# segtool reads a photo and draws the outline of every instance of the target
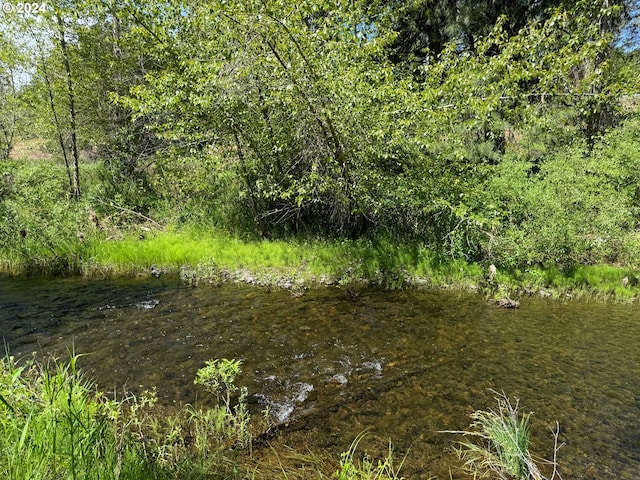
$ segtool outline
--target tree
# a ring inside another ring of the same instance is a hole
[[[77,133],[77,121],[75,101],[76,96],[74,82],[71,69],[70,54],[67,45],[66,33],[67,29],[66,22],[63,18],[64,12],[55,9],[54,16],[58,33],[58,45],[61,56],[65,80],[68,105],[69,139],[73,164],[71,177],[72,177],[71,187],[72,195],[78,201],[81,195],[79,169],[79,155]],[[69,171],[69,165],[67,167]]]
[[[392,73],[383,57],[383,46],[387,40],[383,30],[368,20],[363,4],[345,6],[339,2],[299,2],[283,1],[267,4],[238,1],[228,2],[211,1],[182,6],[184,15],[172,15],[168,5],[159,20],[144,22],[148,41],[147,52],[161,63],[167,54],[159,45],[169,45],[173,56],[160,71],[147,73],[145,85],[135,88],[126,105],[145,115],[154,115],[156,131],[173,140],[203,147],[212,146],[228,158],[228,164],[245,183],[244,194],[258,229],[266,234],[267,224],[289,229],[315,228],[320,225],[341,234],[350,234],[364,227],[369,217],[363,194],[377,175],[372,131],[377,129],[374,111],[392,92],[379,87],[392,80]]]
[[[107,170],[112,174],[111,188],[116,190],[128,182],[143,177],[140,160],[154,155],[159,143],[149,130],[144,128],[144,120],[132,121],[132,112],[113,101],[113,97],[126,93],[134,86],[140,83],[148,66],[143,56],[137,53],[138,43],[126,32],[133,27],[123,10],[127,7],[121,2],[105,2],[86,0],[75,2],[57,2],[36,15],[6,15],[5,22],[11,29],[14,43],[9,49],[14,56],[21,50],[21,66],[26,72],[23,90],[30,92],[31,134],[47,139],[58,151],[66,165],[71,196],[77,199],[81,195],[79,166],[81,152],[90,152],[105,159]]]
[[[5,32],[0,32],[0,160],[7,160],[13,148],[18,128],[21,115],[21,108],[19,100],[18,77],[20,59],[17,50]]]
[[[477,42],[490,33],[501,17],[507,17],[502,23],[503,30],[509,37],[517,35],[525,26],[534,22],[543,22],[551,17],[555,9],[560,8],[567,10],[573,7],[576,2],[563,0],[420,0],[400,1],[393,0],[382,3],[393,10],[395,17],[394,29],[398,34],[391,46],[390,57],[396,64],[403,65],[413,72],[430,57],[437,57],[451,41],[456,44],[458,52],[474,50]],[[602,24],[603,33],[615,33],[624,23],[627,2],[623,0],[611,0],[603,3],[603,8],[620,7],[617,16]],[[592,19],[597,14],[597,7],[587,7],[584,13]],[[602,4],[597,1],[593,6]]]
[[[57,3],[52,10],[46,9],[36,14],[20,14],[16,12],[6,14],[5,22],[11,26],[14,40],[19,39],[19,43],[14,41],[13,51],[22,50],[23,66],[31,85],[39,84],[44,87],[46,101],[51,116],[57,142],[66,165],[71,196],[77,200],[80,198],[79,155],[77,136],[77,118],[75,104],[76,98],[75,85],[70,57],[68,14],[74,11],[72,6],[67,5],[68,11],[64,11]]]

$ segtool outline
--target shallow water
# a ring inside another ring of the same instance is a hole
[[[564,479],[637,479],[640,468],[640,311],[634,306],[524,299],[519,310],[504,310],[488,304],[478,295],[446,292],[361,290],[356,300],[340,288],[315,288],[294,299],[287,291],[271,291],[244,285],[190,288],[170,279],[134,280],[29,279],[0,277],[0,332],[15,356],[37,353],[65,355],[68,349],[91,354],[81,359],[81,365],[93,372],[102,389],[139,389],[157,386],[159,398],[166,403],[193,402],[202,392],[192,384],[195,373],[210,358],[235,358],[243,360],[243,373],[238,383],[248,387],[254,409],[269,405],[276,419],[283,424],[272,445],[302,451],[329,451],[335,459],[367,427],[375,435],[365,445],[371,454],[385,453],[387,438],[392,439],[398,459],[407,456],[403,473],[406,478],[450,478],[449,467],[456,462],[449,450],[457,438],[439,431],[466,428],[472,411],[496,406],[490,387],[519,399],[523,411],[532,411],[532,452],[548,458],[553,452],[553,437],[549,430],[560,422],[560,440],[566,444],[558,453]],[[451,478],[462,478],[454,469]]]

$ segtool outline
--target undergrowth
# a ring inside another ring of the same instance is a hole
[[[18,364],[10,355],[0,361],[0,476],[14,480],[101,479],[125,480],[168,479],[225,479],[242,478],[232,452],[249,447],[251,438],[248,428],[248,416],[242,395],[233,407],[229,399],[209,408],[188,405],[176,412],[166,413],[158,408],[155,392],[148,391],[139,396],[127,395],[123,399],[111,398],[95,390],[95,385],[77,369],[78,355],[72,355],[69,362],[48,361],[44,363],[29,361]],[[213,368],[198,376],[212,380],[220,375],[220,369]],[[235,377],[226,375],[224,384],[230,387]]]
[[[374,284],[390,290],[417,286],[422,287],[476,289],[491,298],[533,295],[555,298],[591,298],[629,302],[638,300],[640,291],[640,272],[633,262],[626,265],[570,263],[561,267],[553,263],[518,264],[506,259],[502,264],[495,259],[498,273],[493,284],[487,282],[489,261],[475,263],[446,255],[417,240],[401,240],[390,235],[349,239],[292,236],[284,238],[263,239],[233,234],[202,221],[171,223],[171,206],[166,199],[157,202],[152,212],[127,204],[121,197],[106,198],[98,183],[100,164],[84,164],[82,173],[88,184],[85,197],[80,203],[72,200],[64,193],[64,168],[51,162],[11,161],[3,164],[3,182],[0,191],[0,270],[14,274],[82,274],[88,276],[136,275],[152,271],[179,274],[190,284],[237,281],[302,290],[309,284],[337,284],[343,286],[359,283]]]

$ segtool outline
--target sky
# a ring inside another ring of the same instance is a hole
[[[629,11],[630,19],[626,26],[622,30],[617,41],[617,45],[628,52],[640,49],[640,0],[633,0],[629,2],[630,6]]]

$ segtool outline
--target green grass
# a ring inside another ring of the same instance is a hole
[[[177,271],[184,265],[195,267],[200,264],[214,263],[218,268],[234,271],[244,269],[256,272],[274,270],[285,273],[294,271],[311,275],[315,275],[321,272],[330,272],[333,265],[329,260],[335,258],[336,250],[333,246],[316,245],[312,253],[306,244],[294,242],[244,241],[213,232],[182,231],[159,233],[143,240],[129,239],[117,241],[97,241],[93,243],[88,253],[91,262],[111,268],[116,272],[127,272],[148,269],[152,264],[169,271]]]
[[[367,432],[362,432],[355,438],[347,452],[342,452],[339,468],[335,474],[335,479],[340,480],[403,480],[399,473],[404,461],[398,466],[394,466],[393,449],[390,443],[387,455],[382,459],[375,462],[365,453],[360,461],[355,458],[355,453],[362,439],[366,436]]]
[[[251,439],[247,429],[248,417],[242,398],[232,408],[229,402],[208,408],[188,406],[170,414],[157,408],[155,394],[147,391],[138,397],[129,395],[122,399],[111,399],[96,391],[93,382],[85,378],[77,367],[78,356],[73,355],[68,363],[51,361],[44,363],[28,361],[19,365],[9,356],[0,360],[0,476],[14,480],[57,480],[61,479],[142,480],[230,480],[242,477],[239,467],[230,455],[238,448],[246,448]],[[218,371],[207,371],[208,378],[216,378]],[[233,382],[227,378],[227,387]]]
[[[152,478],[153,465],[128,446],[119,447],[118,433],[109,426],[109,417],[117,407],[117,403],[98,401],[94,396],[91,382],[85,380],[75,367],[77,356],[69,364],[37,365],[30,363],[19,367],[11,358],[4,359],[0,364],[3,413],[0,423],[0,442],[2,454],[0,458],[0,472],[4,478],[19,479],[96,478]]]
[[[483,276],[481,267],[460,261],[446,263],[438,260],[426,249],[413,245],[400,245],[388,240],[329,241],[325,240],[242,240],[212,231],[183,230],[179,231],[158,232],[143,239],[133,238],[114,241],[94,240],[86,251],[87,256],[82,268],[89,275],[105,272],[112,274],[126,274],[149,270],[152,265],[169,272],[177,272],[186,265],[200,275],[206,275],[207,269],[244,275],[247,271],[263,283],[273,283],[285,279],[307,283],[337,283],[344,284],[363,282],[377,284],[391,289],[403,287],[423,281],[433,286],[474,283]]]
[[[487,284],[488,265],[444,258],[419,245],[402,244],[385,239],[373,240],[241,240],[216,231],[182,230],[155,233],[142,239],[137,237],[120,240],[94,240],[84,252],[85,256],[81,267],[86,275],[113,274],[131,274],[149,271],[152,265],[167,272],[177,272],[185,267],[195,278],[223,280],[252,278],[257,283],[274,285],[283,284],[335,283],[343,285],[360,282],[378,285],[390,289],[418,286],[470,289],[481,291],[489,296],[504,295],[515,297],[530,294],[556,298],[595,298],[599,300],[615,299],[624,302],[635,301],[639,296],[640,272],[636,269],[606,265],[586,265],[563,271],[552,265],[507,271],[498,268],[495,284]]]
[[[504,393],[500,394],[495,391],[498,409],[481,410],[474,412],[471,416],[473,422],[469,431],[461,431],[443,432],[461,434],[477,441],[461,441],[458,451],[459,456],[463,461],[463,469],[475,478],[492,477],[507,480],[548,480],[545,476],[541,473],[529,450],[530,440],[529,419],[531,414],[520,414],[518,401],[514,406]],[[551,479],[557,475],[555,457],[558,450],[557,433],[555,431],[555,442],[554,461],[549,463],[554,467]]]
[[[579,298],[632,302],[640,298],[640,270],[609,265],[580,265],[564,271],[552,265],[509,270],[498,269],[495,285],[487,285],[488,265],[443,257],[418,244],[395,242],[389,239],[329,240],[290,239],[286,240],[243,240],[215,230],[184,228],[180,229],[157,230],[141,233],[134,230],[118,239],[108,238],[98,232],[81,242],[66,240],[55,232],[43,244],[37,237],[24,245],[0,253],[0,269],[14,273],[81,273],[87,276],[134,275],[149,272],[153,265],[167,273],[185,272],[185,278],[193,283],[204,281],[219,283],[230,280],[248,280],[259,284],[295,287],[316,283],[341,284],[366,283],[394,289],[416,286],[473,290],[484,292],[488,297],[509,296],[514,299],[528,293],[562,299]]]

